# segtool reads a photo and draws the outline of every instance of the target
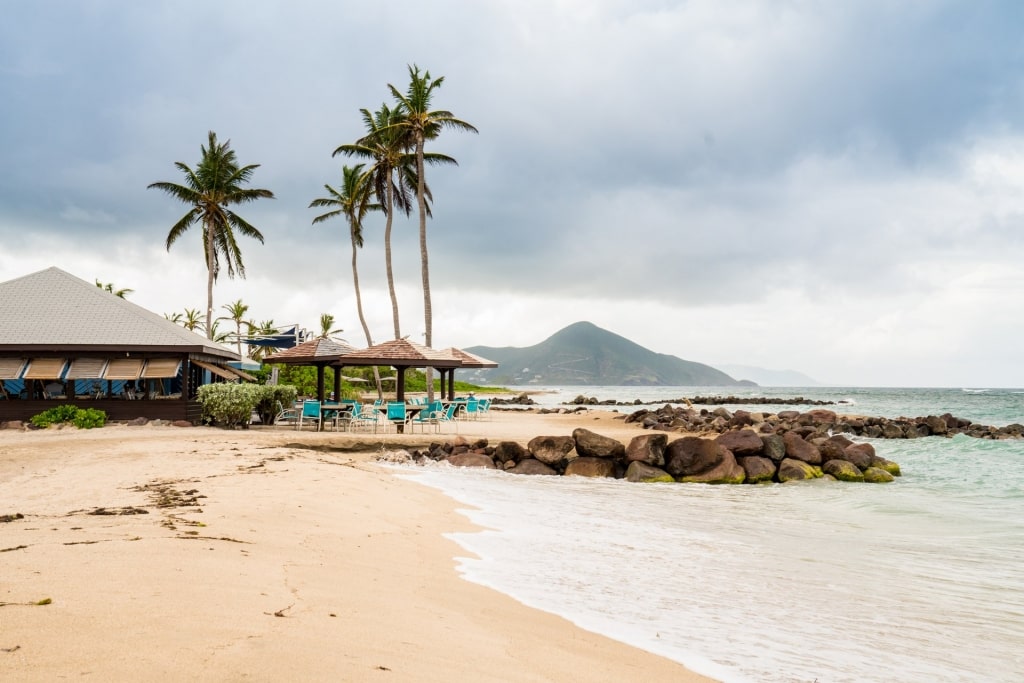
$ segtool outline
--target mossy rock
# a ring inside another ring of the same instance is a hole
[[[871,467],[881,469],[895,477],[901,476],[901,472],[899,464],[888,460],[879,456],[874,456],[871,461]]]
[[[894,481],[894,476],[887,471],[878,467],[870,467],[864,470],[864,481],[868,483],[889,483]]]
[[[826,462],[822,468],[824,472],[840,481],[855,482],[864,482],[864,476],[860,469],[855,466],[854,464],[844,460],[833,459]]]
[[[630,463],[625,475],[625,479],[632,482],[649,483],[674,483],[675,479],[665,471],[657,467],[639,461],[635,461]]]

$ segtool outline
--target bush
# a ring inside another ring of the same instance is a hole
[[[200,386],[198,392],[198,399],[203,408],[203,418],[205,422],[217,424],[224,427],[248,426],[253,411],[258,401],[261,388],[259,385],[224,383],[217,383]]]
[[[297,394],[296,387],[289,385],[260,385],[261,393],[256,407],[256,411],[260,418],[262,424],[267,425],[273,424],[277,415],[286,407],[290,407],[295,401]]]
[[[106,421],[106,412],[96,409],[82,409],[70,404],[65,404],[47,410],[30,418],[30,422],[36,427],[45,428],[53,424],[64,423],[71,423],[82,429],[87,429],[104,426]]]

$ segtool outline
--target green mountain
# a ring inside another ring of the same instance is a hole
[[[460,371],[460,379],[492,385],[522,385],[527,384],[560,385],[709,386],[736,386],[742,384],[728,375],[710,366],[651,351],[623,337],[586,322],[577,322],[561,330],[542,342],[528,348],[475,346],[465,350],[498,363],[498,368],[472,372]]]

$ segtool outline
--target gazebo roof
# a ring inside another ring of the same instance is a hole
[[[267,357],[263,360],[268,363],[277,363],[301,365],[330,364],[355,351],[356,347],[325,337],[318,337]]]
[[[450,355],[406,339],[400,339],[384,342],[347,354],[338,360],[337,365],[347,366],[356,365],[385,365],[397,367],[428,367],[441,368],[458,367],[462,365],[461,361]]]
[[[170,321],[161,316],[55,267],[0,283],[0,351],[37,352],[91,351],[96,352],[125,351],[144,351],[170,353],[198,353],[234,360],[240,358],[234,351]]]
[[[470,368],[496,368],[500,365],[498,363],[455,347],[450,347],[441,351],[461,361],[461,367]]]

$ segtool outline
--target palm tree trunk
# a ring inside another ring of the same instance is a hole
[[[373,345],[372,337],[365,318],[361,301],[361,293],[360,289],[357,265],[357,252],[358,248],[354,231],[351,233],[352,245],[352,265],[354,289],[356,300],[358,317],[362,326],[368,347]],[[378,398],[382,397],[382,387],[378,367],[374,365],[373,369]],[[337,372],[341,372],[341,368],[338,368]]]
[[[390,174],[387,183],[386,202],[387,204],[385,238],[386,273],[393,314],[394,337],[396,340],[401,338],[400,328],[399,311],[394,281],[391,251],[391,237],[393,213],[393,194],[394,188]],[[375,367],[375,377],[379,377],[379,372]]]
[[[421,132],[416,141],[417,187],[417,198],[419,214],[419,234],[421,257],[421,268],[424,303],[425,346],[432,347],[432,313],[429,276],[428,254],[426,228],[426,214],[424,168],[424,140]],[[433,368],[427,367],[425,371],[426,386],[428,402],[434,401]]]
[[[207,290],[208,300],[206,322],[206,331],[208,339],[212,339],[213,331],[213,291],[215,276],[215,253],[214,236],[211,224],[205,224],[208,275],[208,283]]]

